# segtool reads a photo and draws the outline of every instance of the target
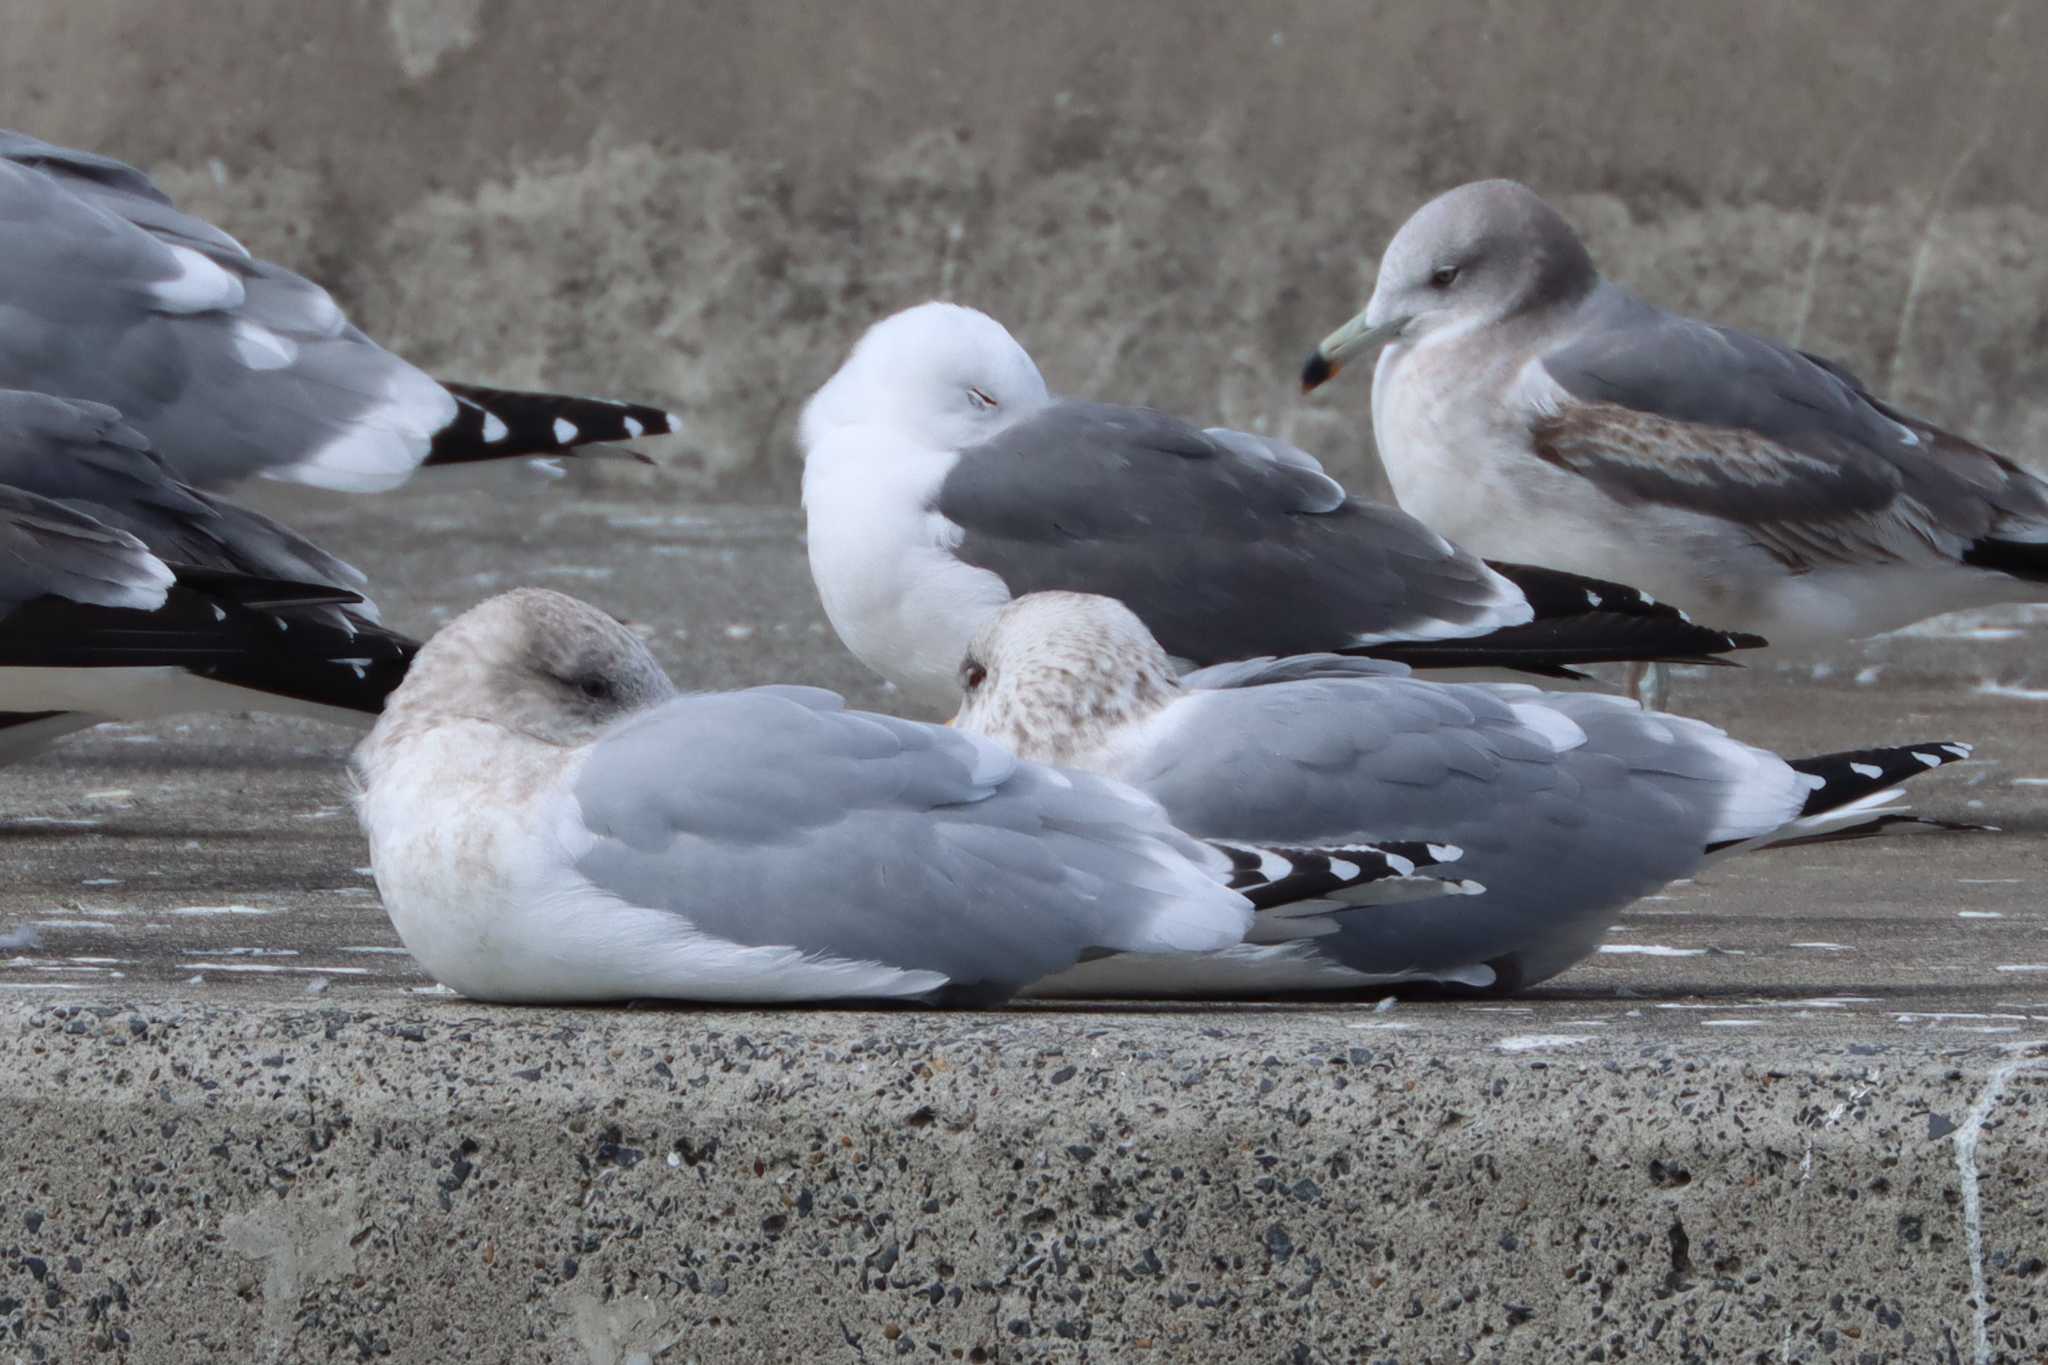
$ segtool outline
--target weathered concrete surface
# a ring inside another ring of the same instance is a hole
[[[0,70],[7,122],[139,161],[197,210],[334,287],[364,324],[426,365],[458,377],[615,391],[680,404],[693,415],[692,450],[671,483],[785,493],[794,486],[793,415],[861,328],[885,311],[940,293],[988,308],[1020,332],[1059,388],[1158,404],[1295,438],[1349,474],[1365,470],[1364,384],[1307,406],[1293,392],[1300,357],[1364,298],[1376,252],[1403,216],[1431,193],[1482,174],[1527,178],[1583,225],[1608,270],[1661,301],[1784,335],[1850,361],[1893,396],[2029,458],[2048,444],[2047,235],[2048,102],[2038,96],[2048,8],[1996,0],[1587,6],[1574,0],[1359,5],[1346,0],[945,6],[890,0],[832,16],[812,6],[686,6],[639,0],[592,9],[531,0],[359,0],[349,5],[23,0],[10,8]]]
[[[0,933],[36,939],[0,952],[0,1125],[9,1175],[0,1205],[0,1359],[128,1359],[637,1361],[979,1359],[2036,1361],[2048,1332],[2048,944],[2048,753],[2034,643],[1989,615],[1831,655],[1682,680],[1686,707],[1781,748],[1954,736],[1980,741],[1980,758],[1922,782],[1923,810],[2001,824],[2001,835],[1937,836],[1759,855],[1629,911],[1602,954],[1524,1001],[1017,1010],[1004,1013],[485,1009],[437,991],[402,952],[374,899],[339,769],[349,736],[295,721],[214,719],[98,732],[0,775]],[[260,501],[376,571],[392,621],[418,631],[490,590],[532,580],[581,592],[640,622],[679,677],[699,686],[803,678],[890,703],[824,633],[790,511],[649,508],[617,466],[551,483],[518,470],[472,471],[373,501],[261,488]]]
[[[1384,1016],[1324,1009],[977,1015],[518,1011],[467,1006],[224,1004],[196,998],[76,1011],[0,1002],[13,1190],[0,1292],[21,1355],[82,1361],[94,1344],[138,1360],[946,1360],[2034,1360],[2048,1335],[2048,1191],[2038,1167],[2048,1116],[2048,1047],[1774,1034],[1700,1049],[1654,1032],[1604,1039],[1598,1056],[1496,1038],[1493,1026],[1368,1033]],[[1979,1341],[1978,1278],[1992,1310]]]

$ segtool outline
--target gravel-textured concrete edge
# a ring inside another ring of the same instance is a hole
[[[2030,1360],[2048,1335],[2048,1189],[2037,1169],[2048,1135],[2048,1044],[1955,1049],[1735,1039],[1696,1059],[1663,1042],[1604,1037],[1599,1053],[1364,1033],[1347,1011],[1016,1012],[997,1015],[510,1011],[472,1007],[78,1006],[0,999],[0,1030],[16,1060],[3,1085],[12,1195],[0,1238],[0,1341],[22,1359],[250,1360],[1147,1359]]]

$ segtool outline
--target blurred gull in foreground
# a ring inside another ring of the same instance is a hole
[[[1346,846],[1318,852],[1212,847],[1177,832],[1151,800],[1116,782],[1021,761],[987,740],[942,727],[846,710],[836,694],[792,686],[680,697],[638,637],[593,607],[556,593],[526,588],[485,601],[430,639],[355,758],[359,811],[382,899],[405,945],[439,981],[475,998],[504,1001],[588,1001],[652,998],[761,1002],[873,997],[956,1003],[990,1003],[1097,950],[1186,953],[1238,943],[1269,894],[1284,901],[1291,878],[1312,893],[1411,881],[1412,860],[1398,851]]]
[[[1247,656],[1330,650],[1396,658],[1418,666],[1507,668],[1554,677],[1593,661],[1701,659],[1757,642],[1695,625],[1626,587],[1525,566],[1484,563],[1402,512],[1353,500],[1307,453],[1243,431],[1202,430],[1154,410],[1052,398],[1031,359],[1000,324],[973,309],[931,302],[875,323],[803,412],[804,492],[812,573],[832,624],[853,654],[923,704],[950,709],[957,701],[958,659],[972,635],[1010,597],[1047,588],[1100,592],[1127,602],[1174,657],[1199,666]]]
[[[439,382],[373,342],[349,322],[326,290],[272,263],[253,258],[239,243],[209,223],[178,211],[144,173],[115,160],[0,131],[0,386],[110,403],[147,436],[181,478],[211,488],[257,474],[353,492],[395,488],[419,466],[562,452],[585,444],[679,431],[680,420],[656,408],[604,400]]]
[[[1898,780],[1968,755],[1963,745],[1932,744],[1787,761],[1694,720],[1646,712],[1615,696],[1415,680],[1398,664],[1327,655],[1241,662],[1176,677],[1163,650],[1131,611],[1102,596],[1042,592],[1010,602],[980,630],[962,666],[965,697],[955,726],[999,741],[1023,756],[1121,779],[1156,799],[1178,827],[1204,838],[1281,843],[1439,839],[1465,850],[1457,869],[1485,888],[1451,914],[1425,901],[1324,921],[1301,918],[1294,943],[1232,949],[1204,961],[1095,960],[1040,986],[1042,993],[1201,994],[1342,988],[1420,978],[1509,991],[1550,977],[1590,952],[1624,905],[1698,871],[1713,853],[1894,825]]]
[[[176,481],[114,409],[39,394],[0,390],[0,649],[0,762],[22,757],[60,736],[105,720],[139,721],[188,711],[268,709],[366,725],[411,659],[413,642],[380,626],[359,572],[262,515],[210,497]]]
[[[1787,346],[1662,311],[1600,276],[1579,237],[1554,209],[1516,182],[1487,180],[1450,191],[1416,211],[1388,246],[1366,311],[1322,342],[1304,369],[1305,386],[1321,384],[1348,359],[1384,342],[1373,381],[1372,418],[1380,453],[1402,507],[1485,554],[1534,559],[1581,573],[1618,576],[1714,621],[1788,645],[1873,634],[1954,609],[2048,598],[2048,485],[2007,459],[1883,402],[1843,367]]]

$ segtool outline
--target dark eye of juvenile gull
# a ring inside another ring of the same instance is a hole
[[[978,662],[971,659],[963,663],[960,675],[960,681],[963,691],[974,692],[986,681],[987,669]]]
[[[1456,266],[1447,266],[1436,269],[1432,274],[1429,282],[1431,287],[1438,290],[1448,289],[1457,279],[1461,272],[1461,268]]]
[[[982,389],[976,386],[969,386],[968,391],[968,396],[975,407],[982,409],[991,409],[998,406],[997,401],[990,395]]]

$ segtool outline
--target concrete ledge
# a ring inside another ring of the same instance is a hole
[[[1001,1015],[511,1011],[458,1002],[320,1010],[274,1003],[65,1005],[16,997],[0,1003],[13,1192],[0,1248],[0,1336],[20,1359],[251,1360],[1179,1360],[2034,1360],[2048,1336],[2048,1042],[1964,1045],[1925,1031],[1880,1044],[1754,1033],[1693,1056],[1663,1015],[1612,1028],[1581,1055],[1567,1030],[1530,1035],[1524,1014],[1402,1004],[1427,1039],[1414,1042],[1368,1007],[1093,1013],[1029,1009]]]

